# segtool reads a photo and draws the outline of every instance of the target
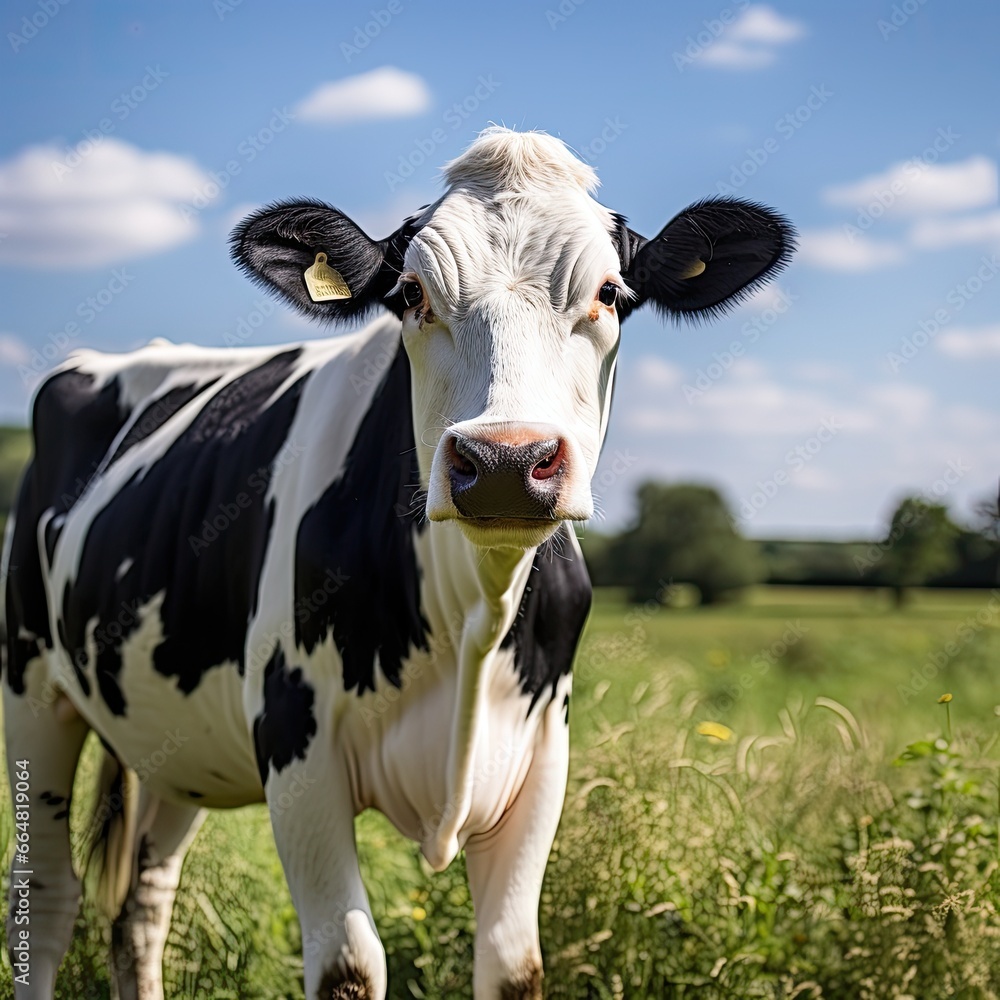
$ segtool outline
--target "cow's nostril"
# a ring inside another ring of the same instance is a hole
[[[461,479],[474,480],[478,474],[478,469],[474,462],[460,451],[456,439],[450,440],[449,456],[453,472]]]
[[[531,474],[532,478],[538,480],[546,480],[558,474],[562,469],[565,459],[565,443],[561,440],[556,443],[555,448],[533,467]]]

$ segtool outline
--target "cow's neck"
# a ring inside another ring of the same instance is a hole
[[[434,868],[444,868],[458,851],[458,835],[470,808],[476,748],[487,723],[489,691],[498,648],[513,626],[536,550],[477,549],[462,534],[455,524],[427,524],[417,544],[422,571],[422,599],[431,630],[430,648],[441,653],[440,660],[456,669],[454,711],[450,722],[447,785],[449,809],[442,812],[441,823],[424,838],[423,852]]]

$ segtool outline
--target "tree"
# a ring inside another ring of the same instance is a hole
[[[976,520],[976,529],[985,537],[995,542],[1000,541],[1000,493],[995,497],[990,497],[979,502],[975,508]]]
[[[632,600],[662,599],[666,584],[695,584],[705,604],[715,603],[723,594],[759,581],[763,575],[763,567],[755,545],[738,534],[723,500],[715,488],[692,484],[667,485],[648,482],[637,490],[637,520],[634,526],[609,543],[606,557],[620,583],[627,584]]]
[[[929,503],[917,496],[903,499],[893,514],[888,535],[883,544],[886,554],[882,569],[882,578],[894,591],[897,607],[906,603],[911,588],[926,584],[932,578],[948,572],[958,564],[956,544],[961,531],[949,518],[947,506]]]

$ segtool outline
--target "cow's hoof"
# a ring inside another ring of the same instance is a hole
[[[346,979],[338,968],[325,973],[317,995],[317,1000],[381,1000],[375,993],[368,979],[350,973]]]
[[[535,967],[515,981],[510,981],[502,986],[500,994],[501,1000],[542,1000],[543,996],[542,987],[542,968]]]
[[[374,1000],[373,996],[363,985],[347,983],[333,988],[332,992],[320,993],[321,1000]]]

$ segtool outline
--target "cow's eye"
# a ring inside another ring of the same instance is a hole
[[[599,301],[606,306],[613,307],[616,303],[619,291],[619,287],[612,282],[605,282],[601,287],[598,294]]]
[[[413,308],[419,306],[423,300],[424,295],[422,287],[417,281],[407,281],[402,284],[401,293],[404,303],[407,308]]]

